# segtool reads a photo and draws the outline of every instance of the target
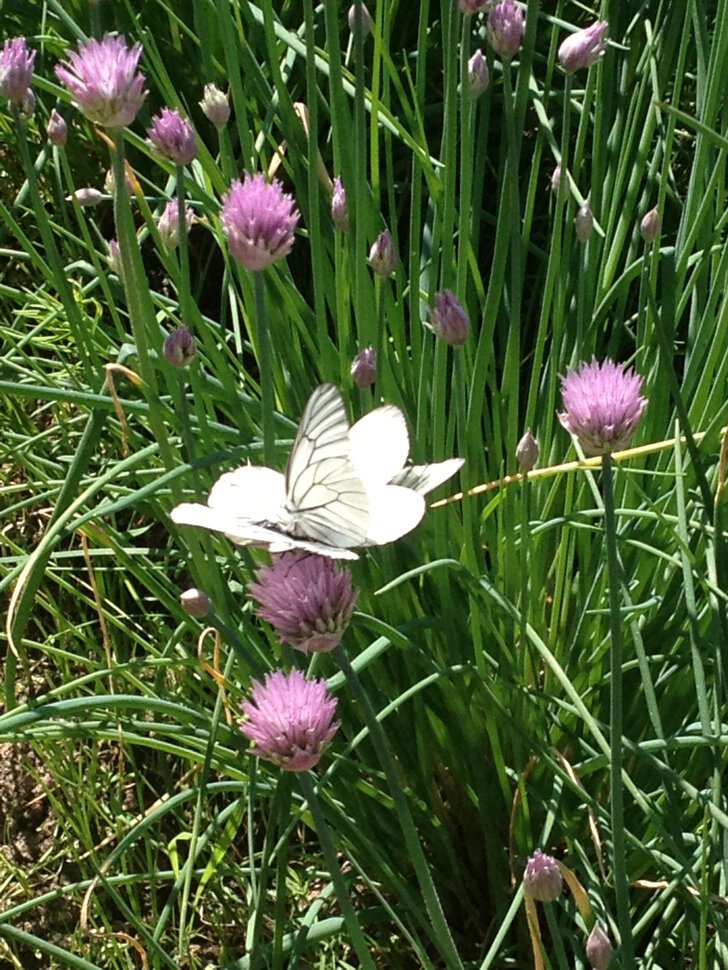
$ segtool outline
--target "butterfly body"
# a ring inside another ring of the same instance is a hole
[[[406,534],[418,524],[425,512],[424,494],[453,475],[463,464],[462,458],[423,466],[405,466],[410,446],[404,417],[398,408],[386,406],[375,409],[350,428],[340,392],[333,384],[322,384],[313,391],[305,407],[284,474],[263,466],[246,465],[222,475],[212,488],[206,505],[186,502],[173,508],[171,518],[177,524],[194,525],[222,533],[236,544],[264,546],[272,553],[298,550],[336,558],[358,559],[354,547],[386,544]]]

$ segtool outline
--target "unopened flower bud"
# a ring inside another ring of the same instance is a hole
[[[196,355],[196,342],[191,332],[187,326],[183,325],[166,336],[163,346],[163,355],[168,364],[178,369],[188,366]]]
[[[460,346],[466,342],[469,331],[469,319],[467,313],[458,299],[449,289],[436,293],[434,305],[430,311],[430,327],[436,336],[452,346]]]
[[[368,260],[369,265],[375,274],[384,278],[388,277],[395,270],[397,263],[397,256],[391,236],[388,230],[384,230],[379,236],[370,249]]]
[[[168,203],[156,222],[157,229],[164,244],[171,249],[177,247],[180,241],[179,222],[179,201],[175,198]],[[185,220],[187,233],[193,225],[194,213],[190,206],[185,206]]]
[[[206,616],[210,613],[212,606],[209,596],[202,590],[195,588],[191,588],[180,594],[180,604],[187,614],[195,618],[201,618]]]
[[[552,902],[562,893],[563,879],[556,861],[550,856],[537,849],[528,860],[523,879],[524,893],[532,899],[539,902]]]
[[[227,124],[230,116],[230,108],[227,95],[213,83],[209,83],[204,86],[203,98],[199,103],[202,110],[207,118],[218,130],[222,130]]]
[[[607,970],[610,964],[613,952],[613,947],[602,925],[597,922],[592,929],[586,944],[586,955],[589,962],[595,970]]]
[[[568,197],[570,189],[570,178],[568,170],[564,176],[562,166],[560,163],[555,168],[551,177],[551,192],[558,198],[564,198]]]
[[[562,42],[558,51],[559,62],[564,71],[570,74],[578,70],[588,68],[597,62],[602,56],[607,46],[607,42],[604,36],[608,26],[606,21],[597,21],[589,27],[573,33]]]
[[[592,233],[594,225],[594,220],[588,197],[577,211],[574,222],[576,235],[579,242],[583,244],[587,242]]]
[[[346,232],[349,228],[349,224],[346,193],[342,182],[339,177],[335,177],[331,206],[331,212],[332,220],[336,228]]]
[[[515,452],[515,457],[522,472],[527,473],[531,471],[535,466],[538,460],[540,451],[538,442],[533,435],[529,427],[518,443]]]
[[[36,99],[32,88],[28,88],[22,100],[19,105],[19,109],[21,114],[26,120],[32,117],[35,111],[36,105]]]
[[[66,201],[72,201],[74,198],[81,206],[88,207],[96,207],[105,197],[103,192],[91,187],[84,187],[75,191],[73,194],[66,197]]]
[[[351,5],[348,12],[348,25],[353,34],[358,25],[361,30],[363,38],[371,32],[372,24],[371,15],[365,4],[360,1]]]
[[[107,259],[109,267],[113,273],[115,273],[119,279],[123,281],[123,271],[120,247],[116,239],[111,239],[108,244],[108,255]]]
[[[653,243],[659,238],[661,231],[661,217],[656,206],[646,214],[641,221],[640,226],[641,235],[645,242],[649,243]]]
[[[363,389],[369,387],[375,383],[377,374],[377,363],[376,352],[372,346],[368,346],[361,351],[354,359],[351,366],[351,374],[355,384],[358,388]]]
[[[472,99],[476,99],[489,87],[490,79],[486,59],[481,49],[477,49],[468,62],[468,78],[469,94]]]
[[[494,50],[502,59],[510,59],[518,52],[521,46],[525,29],[525,23],[523,11],[517,5],[514,0],[502,0],[490,9],[486,29],[487,39]]]
[[[115,188],[116,186],[113,168],[109,168],[106,173],[104,180],[104,188],[107,194],[111,196],[115,195]],[[134,192],[133,187],[128,175],[125,170],[125,179],[124,181],[127,194],[131,196]]]
[[[66,121],[63,118],[54,108],[51,113],[47,127],[47,136],[50,143],[57,148],[63,148],[66,144],[68,132]]]

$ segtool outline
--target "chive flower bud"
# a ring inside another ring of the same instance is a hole
[[[523,878],[524,893],[533,900],[540,902],[552,902],[561,894],[563,886],[563,879],[558,866],[554,858],[538,850],[529,857]]]

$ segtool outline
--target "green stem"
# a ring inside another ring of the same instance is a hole
[[[624,800],[622,771],[623,751],[623,717],[622,672],[623,661],[622,620],[620,609],[621,568],[618,556],[612,461],[608,453],[602,458],[602,481],[609,595],[609,614],[611,643],[610,660],[610,761],[611,765],[610,789],[613,871],[621,947],[621,965],[624,970],[631,970],[636,967],[632,934],[626,861],[626,844],[624,822]]]
[[[376,965],[372,957],[349,895],[326,820],[309,772],[301,772],[298,776],[299,785],[310,810],[321,847],[352,944],[357,954],[361,966],[367,970],[376,970]]]
[[[256,316],[258,343],[258,361],[260,376],[262,404],[262,426],[264,463],[269,466],[274,465],[275,455],[274,407],[274,394],[270,335],[265,304],[265,291],[264,280],[262,272],[254,272],[254,279]]]
[[[447,967],[463,970],[463,965],[459,957],[438,896],[397,771],[386,737],[371,703],[360,681],[343,648],[339,645],[334,651],[334,655],[359,706],[376,752],[383,769],[405,840],[407,851],[414,867],[418,882],[432,926],[434,937],[439,941],[442,955]]]

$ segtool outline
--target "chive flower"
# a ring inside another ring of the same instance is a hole
[[[387,229],[379,235],[370,249],[368,259],[368,263],[374,274],[383,278],[389,277],[396,268],[397,262],[397,255],[391,235]]]
[[[231,111],[227,95],[213,83],[209,83],[204,86],[203,98],[199,103],[200,107],[207,118],[219,131],[225,128],[229,120]]]
[[[561,379],[564,412],[557,414],[562,426],[576,437],[586,456],[595,456],[609,454],[625,449],[632,439],[648,400],[641,396],[642,379],[626,366],[606,359],[602,364],[594,360],[581,365],[576,371],[569,368],[566,376]]]
[[[255,612],[262,619],[270,623],[281,641],[304,653],[328,652],[339,644],[352,615],[357,596],[352,587],[350,572],[341,568],[333,559],[316,555],[301,556],[294,552],[288,552],[276,557],[272,565],[259,567],[255,575],[256,582],[248,588],[259,604]]]
[[[361,389],[369,387],[375,383],[377,375],[377,357],[375,349],[371,346],[367,346],[355,356],[352,362],[351,369],[351,375],[356,386]]]
[[[262,173],[254,175],[246,173],[243,180],[235,180],[223,198],[221,221],[231,253],[238,264],[251,271],[263,270],[288,254],[293,246],[295,229],[300,217],[292,197],[284,192],[281,183],[274,178],[269,184]]]
[[[147,132],[148,139],[160,155],[178,165],[189,165],[197,156],[197,149],[194,131],[189,121],[182,118],[178,110],[163,108],[160,113],[152,119],[152,126]]]
[[[503,59],[510,59],[518,52],[521,46],[525,30],[525,21],[523,12],[514,0],[502,0],[490,9],[486,29],[487,38],[494,51]]]
[[[5,40],[0,56],[0,94],[12,102],[22,105],[32,84],[34,66],[36,51],[28,51],[25,37],[18,37]]]
[[[196,355],[196,341],[190,330],[185,324],[166,336],[163,345],[163,356],[169,365],[177,369],[185,368],[190,364]]]
[[[603,55],[607,46],[605,35],[608,25],[606,21],[598,21],[588,27],[577,31],[566,38],[561,44],[558,51],[558,61],[565,72],[571,74],[579,70],[588,68],[597,62]]]
[[[561,894],[563,886],[563,879],[559,868],[554,858],[537,849],[529,858],[523,875],[524,893],[533,900],[540,902],[552,902]]]
[[[251,753],[278,766],[283,770],[297,772],[310,770],[316,765],[333,738],[340,725],[333,720],[337,702],[331,695],[324,680],[307,680],[301,671],[294,669],[287,673],[279,670],[266,674],[263,683],[253,680],[251,698],[242,704],[244,718],[240,724],[240,731],[253,742]]]
[[[56,73],[59,79],[73,95],[74,103],[84,116],[92,122],[108,128],[117,129],[129,125],[135,118],[142,105],[146,95],[144,89],[145,77],[137,70],[142,51],[142,45],[137,43],[129,47],[123,37],[106,34],[101,40],[92,39],[85,43],[79,43],[77,51],[66,50],[67,60],[56,66]]]
[[[460,346],[466,342],[469,332],[469,318],[464,308],[452,291],[444,290],[435,295],[434,304],[430,311],[429,319],[430,327],[435,335],[450,345],[455,347]]]

